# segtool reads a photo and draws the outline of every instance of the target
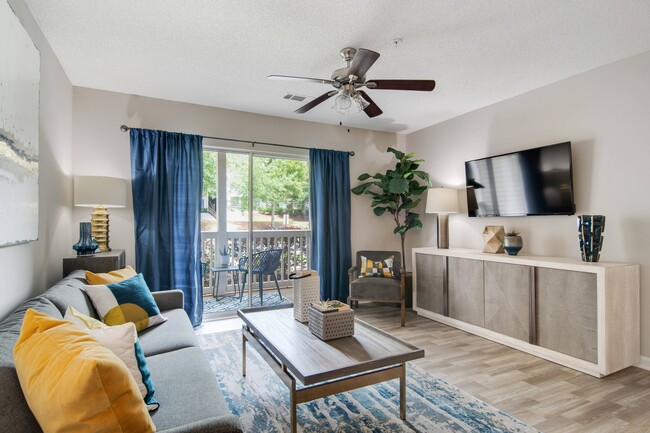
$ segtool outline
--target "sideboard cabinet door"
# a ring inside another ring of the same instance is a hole
[[[596,274],[553,269],[538,268],[536,289],[537,297],[537,345],[594,363],[598,363],[597,326],[597,287]]]
[[[449,317],[479,326],[484,327],[484,289],[483,270],[484,262],[478,260],[448,257],[448,283]]]
[[[415,254],[417,274],[416,277],[417,281],[416,294],[417,308],[437,313],[446,316],[447,310],[445,291],[446,277],[446,257],[442,256],[426,254]]]
[[[485,327],[493,331],[528,342],[530,337],[530,301],[531,279],[531,267],[525,266],[494,262],[484,262],[485,293]]]

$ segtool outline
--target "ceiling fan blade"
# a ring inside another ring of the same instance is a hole
[[[338,90],[333,90],[328,92],[327,92],[318,97],[306,104],[296,110],[295,109],[295,113],[302,114],[310,110],[323,102],[338,93]]]
[[[397,90],[420,91],[433,91],[436,85],[435,80],[371,80],[366,82],[366,86],[370,89]]]
[[[326,79],[313,78],[307,77],[289,76],[283,75],[269,75],[266,79],[273,80],[299,81],[310,82],[322,84],[327,84],[334,85],[335,83],[334,81]]]
[[[380,54],[371,50],[359,48],[356,53],[351,63],[350,67],[348,71],[348,75],[354,75],[360,78],[364,76],[369,69],[376,61],[379,58]]]
[[[369,104],[364,110],[364,112],[369,116],[367,117],[373,118],[382,114],[383,112],[373,100],[363,91],[359,90],[358,92]]]

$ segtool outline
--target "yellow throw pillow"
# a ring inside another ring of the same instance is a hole
[[[113,271],[106,273],[94,273],[86,270],[86,278],[87,282],[91,285],[96,285],[116,283],[130,278],[138,274],[136,272],[131,266],[126,266],[125,268]]]
[[[20,336],[14,348],[14,362],[19,381],[27,402],[44,433],[70,431],[81,433],[106,432],[141,433],[154,432],[155,428],[136,384],[127,367],[115,354],[70,322],[53,318],[29,308],[25,315]]]

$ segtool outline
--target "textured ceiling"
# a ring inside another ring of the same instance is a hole
[[[408,133],[562,79],[650,49],[650,1],[616,0],[518,0],[320,1],[113,0],[25,0],[74,85],[297,119],[386,131]],[[328,78],[333,70],[345,66],[338,53],[345,46],[362,47],[381,52],[381,56],[366,76],[370,78],[436,79],[438,87],[432,92],[367,91],[385,113],[373,119],[357,112],[341,115],[331,109],[332,99],[301,116],[292,112],[304,103],[282,99],[287,92],[314,98],[332,88],[327,85],[265,80],[268,74],[278,74]],[[402,43],[396,48],[391,41],[401,37]]]

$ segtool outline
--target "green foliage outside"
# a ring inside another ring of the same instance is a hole
[[[217,152],[211,151],[204,151],[203,154],[203,191],[203,195],[215,199],[217,195]]]
[[[414,210],[421,202],[421,198],[416,198],[429,188],[429,175],[425,172],[418,169],[423,159],[414,159],[414,153],[407,154],[389,147],[386,151],[394,154],[397,159],[394,169],[390,169],[383,173],[376,173],[372,175],[365,173],[359,176],[358,180],[363,182],[351,190],[356,195],[369,195],[372,199],[371,206],[375,215],[380,216],[389,213],[393,218],[396,226],[394,230],[394,234],[399,234],[401,239],[402,265],[405,269],[406,258],[404,245],[406,233],[412,229],[419,229],[423,227],[418,214]],[[425,184],[420,184],[421,180]]]
[[[307,217],[309,196],[309,178],[308,165],[306,161],[264,157],[255,157],[253,164],[253,193],[254,212],[271,215],[271,226],[275,228],[275,215],[286,214]],[[248,212],[248,155],[228,154],[226,161],[228,191],[230,198],[229,207],[243,212]],[[204,152],[204,176],[203,195],[216,200],[217,192],[217,152]]]

